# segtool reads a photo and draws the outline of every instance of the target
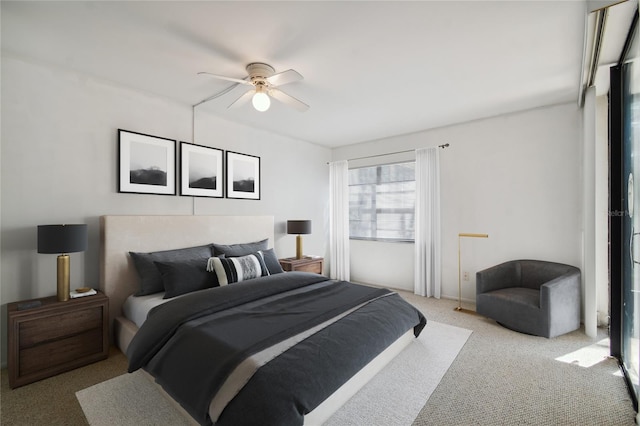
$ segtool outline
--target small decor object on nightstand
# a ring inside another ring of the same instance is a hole
[[[57,296],[59,301],[65,301],[69,300],[70,290],[70,259],[68,253],[86,251],[88,241],[87,236],[87,224],[73,224],[71,225],[40,225],[37,227],[38,233],[38,253],[51,254],[60,254],[57,258]]]
[[[97,294],[97,291],[89,287],[80,287],[82,288],[78,288],[70,293],[70,296],[72,299],[82,297],[89,296]]]
[[[18,304],[16,310],[18,311],[36,308],[41,306],[42,302],[38,300],[33,300],[35,301],[30,301],[19,303]]]
[[[296,259],[303,259],[302,238],[301,234],[311,234],[311,220],[288,220],[287,223],[287,234],[297,234],[296,241]]]

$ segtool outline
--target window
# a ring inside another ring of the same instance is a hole
[[[349,170],[349,216],[350,238],[355,239],[402,241],[414,241],[415,191],[415,161],[395,164],[390,164],[359,168]]]

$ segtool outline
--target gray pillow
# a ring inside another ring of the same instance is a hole
[[[265,263],[270,275],[276,274],[284,272],[279,262],[275,252],[273,248],[265,250],[259,250],[262,254]]]
[[[212,244],[214,250],[213,255],[216,256],[222,254],[226,255],[228,257],[236,257],[248,255],[256,252],[262,250],[266,250],[268,246],[268,239],[263,240],[249,243],[246,243],[229,245],[215,244],[217,243]]]
[[[180,262],[154,262],[161,275],[165,291],[164,299],[172,298],[183,294],[212,287],[219,286],[218,280],[216,274],[207,271],[207,259],[191,259]]]
[[[212,245],[206,245],[186,248],[146,253],[134,252],[128,252],[132,258],[140,279],[140,289],[134,296],[141,296],[164,291],[164,287],[160,273],[154,262],[168,262],[183,261],[193,259],[205,259],[205,265],[207,260],[212,254]]]

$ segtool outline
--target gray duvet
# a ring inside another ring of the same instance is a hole
[[[398,295],[386,289],[373,288],[342,281],[333,281],[319,275],[301,272],[289,272],[189,294],[154,308],[132,341],[127,352],[130,373],[142,367],[201,424],[232,425],[301,425],[305,414],[312,410],[389,345],[412,327],[417,337],[426,323],[425,317]]]

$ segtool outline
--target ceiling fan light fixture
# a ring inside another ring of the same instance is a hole
[[[252,104],[254,108],[258,111],[263,112],[268,110],[270,106],[270,99],[268,95],[258,86],[255,93],[252,98]]]
[[[251,99],[254,109],[260,112],[267,111],[270,107],[272,97],[280,102],[301,112],[308,110],[310,106],[303,102],[284,92],[279,88],[280,86],[302,80],[304,78],[296,70],[290,69],[275,74],[274,68],[267,64],[261,63],[251,63],[247,65],[246,70],[248,75],[242,79],[215,74],[207,72],[200,72],[197,74],[206,74],[218,79],[232,81],[236,84],[221,92],[204,100],[197,104],[198,105],[221,96],[240,84],[245,85],[252,86],[252,89],[247,90],[238,98],[227,107],[229,108],[235,108],[243,105]]]

